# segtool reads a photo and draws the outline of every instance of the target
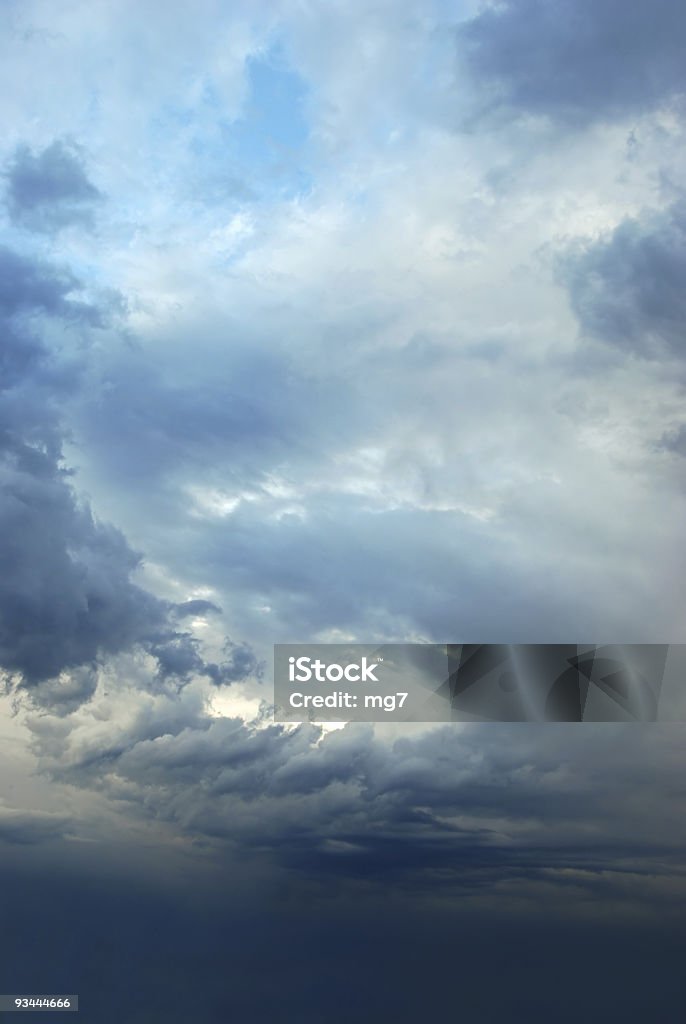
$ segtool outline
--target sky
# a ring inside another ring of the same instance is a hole
[[[686,498],[686,8],[680,0],[145,0],[5,0],[0,6],[0,798],[0,992],[78,992],[83,1021],[104,1024],[412,1021],[452,1010],[468,1021],[576,1021],[589,1009],[627,1021],[672,1021],[686,999],[678,958],[686,917],[683,725],[358,724],[336,729],[274,724],[271,656],[274,643],[684,643]]]

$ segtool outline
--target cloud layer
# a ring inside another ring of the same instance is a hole
[[[133,907],[124,890],[159,872],[160,890],[141,898],[144,925],[126,965],[146,993],[131,1021],[192,1013],[179,985],[172,1000],[155,1002],[154,943],[167,976],[206,981],[202,1020],[267,1020],[268,1003],[253,997],[270,962],[288,993],[295,954],[260,944],[253,918],[285,938],[296,906],[305,951],[326,947],[313,917],[337,922],[323,936],[350,966],[348,906],[370,936],[386,921],[398,964],[433,926],[435,963],[455,967],[445,953],[459,916],[554,930],[556,943],[531,938],[549,985],[537,1003],[531,973],[484,1009],[472,985],[473,1019],[550,1018],[565,976],[549,949],[563,947],[581,973],[558,924],[591,920],[622,946],[613,920],[627,923],[628,960],[612,959],[610,978],[639,963],[637,934],[665,952],[683,909],[683,731],[672,729],[516,727],[292,729],[272,724],[269,711],[271,644],[284,641],[668,642],[684,641],[684,209],[683,4],[512,0],[494,5],[427,0],[359,2],[171,5],[29,2],[1,14],[3,242],[0,254],[0,665],[8,695],[0,722],[18,755],[14,779],[1,777],[0,854],[15,876],[44,880],[58,867],[67,901],[70,870],[91,878],[104,927],[88,931],[96,955],[70,931],[82,982],[95,1001],[96,980],[118,959]],[[227,893],[198,952],[176,957],[167,927],[202,933],[195,912],[168,909],[169,892]],[[662,984],[667,1017],[679,1000],[656,955],[625,1011],[639,1020]],[[225,943],[251,980],[232,997],[209,984]],[[382,1019],[384,1010],[336,999],[330,1019]],[[427,954],[421,979],[396,1011],[419,1016],[433,959]],[[330,973],[321,965],[317,1003],[290,1017],[321,1020]],[[606,1008],[618,991],[594,965]],[[123,1018],[100,1002],[98,1020]],[[559,1010],[577,1020],[580,1002]],[[44,920],[61,913],[57,895]]]

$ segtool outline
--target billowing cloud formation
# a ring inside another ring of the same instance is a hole
[[[3,539],[0,591],[0,663],[11,672],[18,672],[30,684],[58,675],[62,670],[93,662],[99,650],[115,651],[130,644],[154,624],[158,629],[163,619],[162,605],[131,583],[130,576],[138,561],[120,533],[96,520],[87,506],[78,502],[61,463],[61,436],[54,395],[74,383],[32,332],[25,317],[46,312],[58,318],[96,324],[102,321],[97,308],[68,298],[78,284],[74,278],[4,249],[0,254],[3,284],[2,291],[3,378],[0,402],[2,493],[0,516]]]
[[[17,147],[6,173],[8,210],[12,221],[21,226],[37,231],[50,233],[70,225],[90,226],[93,221],[93,206],[102,196],[88,179],[78,147],[56,140],[36,155],[25,145]]]
[[[572,306],[584,331],[625,351],[649,358],[658,358],[665,355],[683,358],[686,352],[686,202],[679,200],[663,211],[622,222],[607,239],[596,241],[564,259],[562,265],[562,275],[569,287]]]
[[[601,891],[607,899],[666,914],[685,894],[680,869],[683,833],[677,808],[683,802],[674,768],[680,764],[683,729],[666,726],[638,734],[633,726],[584,728],[584,760],[579,762],[576,727],[502,726],[443,727],[427,733],[386,739],[368,726],[350,726],[322,737],[319,728],[306,724],[293,730],[263,722],[248,724],[237,718],[209,718],[192,687],[176,698],[110,685],[67,721],[56,723],[42,716],[30,722],[44,767],[62,781],[99,790],[189,834],[212,842],[221,857],[238,847],[306,878],[408,886],[423,899],[429,897],[438,874],[445,897],[491,901],[537,900],[544,891],[550,905],[565,906],[570,886],[586,900]],[[641,820],[641,838],[634,835],[634,816]]]
[[[626,3],[621,0],[507,0],[487,7],[477,17],[460,28],[458,35],[460,49],[486,98],[483,108],[546,116],[558,124],[580,126],[643,111],[683,93],[686,85],[683,56],[686,45],[686,11],[680,0]]]
[[[4,248],[0,252],[0,313],[2,376],[0,387],[0,472],[2,479],[0,529],[3,539],[0,561],[0,666],[30,686],[48,682],[41,690],[43,699],[67,711],[91,695],[95,686],[95,666],[99,657],[141,645],[157,659],[159,678],[186,679],[192,672],[208,673],[218,685],[242,677],[259,668],[253,654],[241,645],[232,645],[226,665],[206,664],[199,652],[199,642],[189,633],[180,633],[168,623],[174,604],[156,598],[131,580],[140,560],[117,529],[99,520],[86,502],[77,497],[63,462],[59,400],[78,385],[78,364],[58,360],[39,339],[31,321],[47,315],[64,324],[96,329],[105,323],[107,311],[72,297],[81,285],[73,275]],[[202,602],[191,607],[196,612],[213,606]]]

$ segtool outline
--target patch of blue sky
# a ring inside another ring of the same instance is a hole
[[[255,191],[264,198],[291,198],[309,190],[312,184],[312,178],[308,163],[307,145],[309,130],[306,114],[307,85],[298,73],[284,63],[277,50],[248,61],[249,93],[242,117],[224,130],[231,154],[242,172],[241,177],[247,180]]]
[[[192,189],[195,200],[208,205],[228,205],[293,198],[309,191],[313,183],[308,150],[309,128],[306,112],[308,88],[304,79],[286,63],[278,48],[251,58],[246,63],[247,92],[240,116],[232,121],[226,118],[221,99],[211,82],[206,82],[200,102],[201,109],[167,109],[158,117],[156,128],[168,140],[172,123],[181,137],[185,135],[185,147],[193,165],[181,171],[181,176]]]

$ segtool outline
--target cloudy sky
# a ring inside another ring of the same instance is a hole
[[[678,0],[7,0],[0,5],[0,477],[0,858],[6,890],[0,898],[0,992],[78,992],[84,1021],[105,1024],[409,1021],[453,1007],[468,1021],[577,1021],[590,1003],[622,1020],[670,1022],[686,997],[678,965],[686,892],[683,726],[275,726],[269,710],[274,642],[685,642],[684,540],[686,467],[686,6]]]

